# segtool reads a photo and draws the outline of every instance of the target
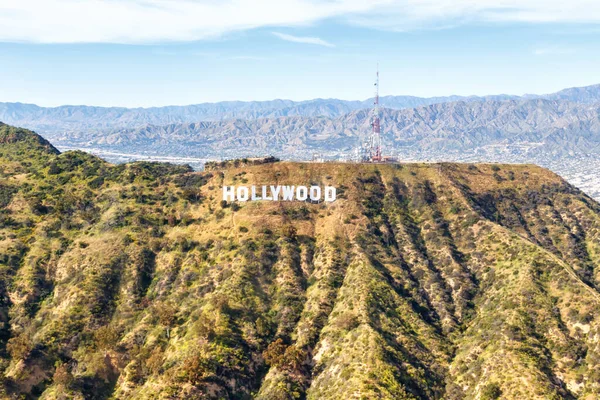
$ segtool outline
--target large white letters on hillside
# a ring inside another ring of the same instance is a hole
[[[332,202],[336,200],[336,188],[332,186],[326,186],[322,188],[319,186],[285,186],[263,185],[262,187],[250,186],[223,186],[223,201],[238,201],[242,202],[249,201],[256,201],[260,200],[265,201],[305,201],[309,200],[315,202],[323,201],[328,202]]]

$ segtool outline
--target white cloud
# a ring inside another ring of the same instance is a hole
[[[272,32],[272,34],[278,37],[283,40],[298,43],[311,44],[329,47],[335,47],[333,44],[316,37],[305,37],[295,36],[287,34],[276,32]]]
[[[439,0],[395,0],[381,4],[368,12],[349,15],[348,20],[359,25],[375,28],[402,31],[427,28],[446,28],[468,23],[509,23],[513,22],[528,23],[563,23],[600,24],[600,2],[596,0]]]
[[[63,43],[92,42],[107,43],[150,43],[200,40],[218,36],[231,32],[263,27],[285,27],[306,25],[330,18],[379,29],[404,30],[448,26],[470,22],[541,22],[600,23],[600,2],[596,0],[368,0],[0,0],[0,41],[10,42]]]
[[[0,0],[0,41],[22,42],[59,43],[94,42],[103,43],[149,43],[199,40],[219,36],[226,33],[261,27],[292,26],[304,25],[323,19],[351,13],[367,12],[373,3],[359,0],[141,0]]]

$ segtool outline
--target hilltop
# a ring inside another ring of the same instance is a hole
[[[600,394],[600,205],[550,171],[531,165],[472,164],[361,164],[273,162],[257,165],[228,163],[213,171],[193,172],[187,167],[155,163],[112,164],[83,152],[39,152],[33,132],[24,132],[17,148],[0,146],[0,396],[51,399],[163,399],[186,398],[333,399],[357,397],[369,399],[596,399]],[[310,184],[335,186],[339,193],[334,203],[274,202],[227,203],[222,201],[222,185],[262,185]]]
[[[9,152],[16,153],[13,155],[23,155],[18,152],[29,151],[53,154],[59,154],[59,151],[49,142],[37,134],[26,129],[14,127],[0,122],[0,143],[2,146],[1,150],[7,154],[4,155],[10,155]]]

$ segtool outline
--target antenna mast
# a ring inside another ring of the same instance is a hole
[[[361,140],[356,149],[356,160],[359,162],[383,162],[381,134],[379,102],[379,64],[377,64],[376,80],[374,84],[375,90],[374,106],[372,111],[371,122],[372,132],[364,137],[364,141]],[[389,161],[389,157],[385,159]]]
[[[370,156],[372,162],[382,162],[381,139],[380,117],[379,112],[379,67],[377,63],[377,69],[375,87],[375,96],[373,112],[372,128]]]

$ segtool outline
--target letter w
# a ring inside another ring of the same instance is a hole
[[[295,188],[295,186],[284,186],[282,187],[283,191],[283,200],[288,201],[292,201],[294,196]]]

